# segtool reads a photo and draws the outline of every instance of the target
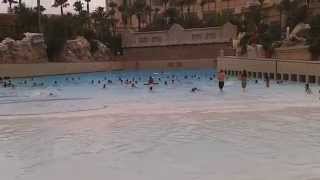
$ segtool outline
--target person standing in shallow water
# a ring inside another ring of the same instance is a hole
[[[223,91],[225,78],[225,72],[222,70],[221,69],[218,75],[219,87],[219,88],[221,92]]]
[[[243,92],[247,91],[246,90],[247,84],[247,74],[246,70],[242,70],[244,71],[241,73],[240,81],[241,79],[241,84]]]
[[[268,73],[265,77],[266,85],[267,88],[271,87],[270,86],[270,79]]]

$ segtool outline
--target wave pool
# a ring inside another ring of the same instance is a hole
[[[289,83],[276,84],[272,82],[270,88],[266,88],[263,80],[256,83],[253,79],[249,82],[247,92],[243,93],[240,88],[240,82],[234,78],[229,78],[222,94],[218,89],[213,70],[191,70],[162,72],[144,71],[126,71],[29,78],[12,80],[15,88],[0,88],[0,180],[55,180],[59,179],[74,180],[152,180],[210,180],[215,179],[236,180],[315,180],[320,178],[320,114],[319,87],[312,85],[313,95],[305,95],[303,84]],[[144,85],[150,75],[160,84],[154,85],[153,92],[149,91],[149,85]],[[136,87],[126,84],[126,80],[137,81]],[[195,93],[189,91],[195,86],[201,90]]]

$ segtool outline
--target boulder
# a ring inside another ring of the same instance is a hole
[[[108,47],[99,41],[95,40],[97,41],[94,41],[97,47],[96,47],[97,49],[92,53],[94,54],[92,54],[95,61],[107,61],[111,59],[112,52],[111,51]]]
[[[0,44],[0,63],[12,64],[17,63],[41,63],[48,62],[48,59],[46,50],[46,46],[44,42],[43,34],[35,33],[25,33],[25,37],[21,40],[17,40],[17,41],[10,38],[7,38],[3,40]]]
[[[91,50],[91,46],[87,39],[86,38],[80,36],[76,38],[77,39],[67,41],[58,59],[56,60],[59,62],[89,62],[102,61],[106,61],[110,60],[111,54],[111,52],[109,48],[105,45],[99,41],[94,41],[96,45],[96,49],[92,54]]]
[[[83,37],[80,36],[73,40],[68,40],[65,44],[63,49],[57,61],[62,62],[89,62],[93,61],[93,58],[90,51],[91,47],[89,42]]]

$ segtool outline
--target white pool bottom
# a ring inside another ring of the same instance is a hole
[[[103,180],[107,179],[118,180],[178,180],[210,180],[214,179],[261,180],[277,179],[286,180],[314,180],[320,177],[320,102],[317,94],[306,96],[303,91],[303,85],[289,84],[278,85],[273,84],[270,89],[265,89],[262,81],[258,84],[250,83],[246,93],[241,93],[239,81],[228,81],[224,93],[220,93],[212,81],[191,81],[167,87],[158,86],[153,93],[149,93],[147,87],[140,86],[138,90],[114,85],[102,90],[99,86],[77,85],[57,88],[33,89],[25,88],[2,91],[20,96],[12,98],[17,102],[0,104],[0,164],[1,180],[55,180],[59,179],[78,180]],[[202,91],[195,94],[188,92],[193,85],[199,87]],[[49,97],[40,92],[57,92],[55,97]],[[3,98],[1,102],[9,102],[10,98]],[[313,87],[314,93],[318,89]]]

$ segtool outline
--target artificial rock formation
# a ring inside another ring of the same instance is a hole
[[[111,59],[110,56],[111,58],[112,53],[110,49],[105,45],[99,41],[95,41],[97,48],[93,54],[92,54],[95,61],[107,61]]]
[[[46,49],[46,44],[45,46],[43,35],[38,33],[25,33],[25,37],[21,40],[17,40],[17,41],[10,38],[7,38],[3,40],[0,44],[0,63],[12,64],[19,63],[43,63],[48,62],[48,59]]]
[[[91,53],[91,46],[89,42],[83,37],[80,36],[73,40],[68,40],[64,46],[64,47],[57,61],[62,62],[89,62],[102,61],[106,61],[110,59],[110,51],[105,45],[98,41],[96,41],[97,46],[97,50],[93,53]]]

